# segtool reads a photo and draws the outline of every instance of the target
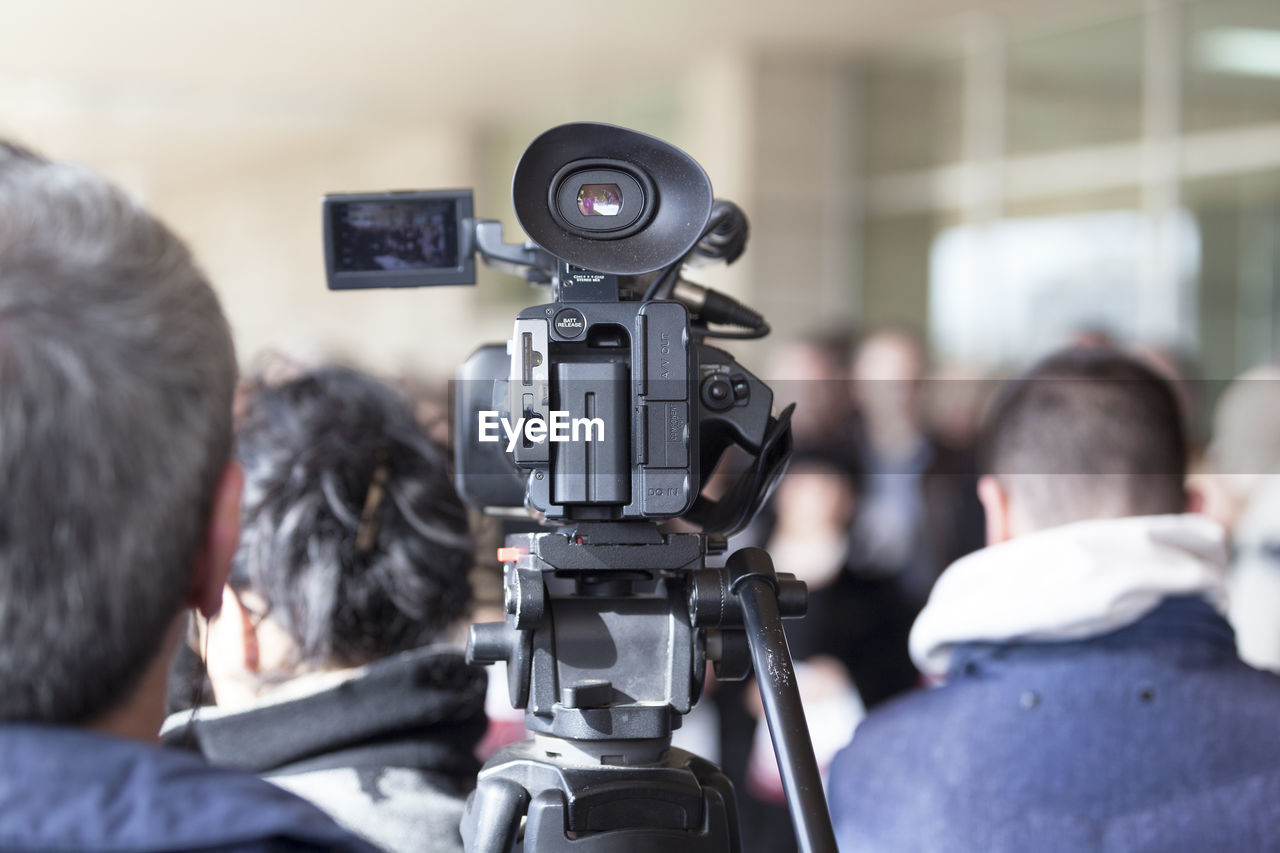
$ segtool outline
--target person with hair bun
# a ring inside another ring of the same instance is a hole
[[[241,537],[220,615],[207,626],[208,672],[218,706],[176,716],[167,739],[194,747],[215,763],[251,770],[322,807],[343,824],[388,850],[461,850],[458,821],[479,768],[473,750],[486,729],[484,671],[468,665],[450,640],[472,602],[468,576],[473,557],[467,514],[447,475],[446,450],[421,431],[408,404],[388,387],[353,370],[332,367],[312,371],[247,397],[237,452],[246,474]]]

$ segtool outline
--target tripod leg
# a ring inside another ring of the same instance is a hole
[[[800,850],[804,853],[836,853],[836,843],[779,611],[777,578],[767,552],[758,548],[746,548],[731,555],[727,563],[732,578],[731,589],[739,599],[760,692]]]
[[[530,799],[528,791],[522,786],[510,780],[498,778],[480,779],[472,799],[468,804],[462,823],[464,847],[467,853],[509,853],[522,817]]]

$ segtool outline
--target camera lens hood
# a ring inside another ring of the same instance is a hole
[[[699,239],[710,217],[713,199],[711,182],[699,164],[680,149],[646,134],[604,123],[571,123],[548,130],[531,143],[516,166],[512,186],[513,206],[520,224],[531,239],[553,255],[573,265],[597,272],[621,275],[644,274],[667,267],[685,255]],[[605,216],[587,218],[566,200],[581,198],[578,183],[589,191],[605,184],[625,196],[620,200],[625,216],[615,228]]]

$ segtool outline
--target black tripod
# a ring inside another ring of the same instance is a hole
[[[699,534],[662,534],[652,523],[581,523],[574,529],[509,537],[504,581],[506,621],[473,625],[468,646],[469,659],[485,663],[506,660],[512,704],[526,709],[526,724],[535,737],[500,751],[484,767],[462,821],[463,840],[469,853],[578,851],[620,853],[737,853],[740,849],[736,808],[731,783],[712,763],[670,745],[671,732],[698,699],[708,659],[721,679],[744,678],[754,665],[800,848],[805,853],[835,853],[836,847],[781,622],[782,616],[800,616],[805,610],[806,586],[791,575],[776,575],[766,551],[752,548],[731,554],[724,569],[705,568],[709,539]]]

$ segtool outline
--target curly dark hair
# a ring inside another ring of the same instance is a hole
[[[446,450],[423,433],[406,401],[380,382],[348,368],[326,367],[254,393],[248,401],[238,440],[238,454],[246,473],[241,539],[231,581],[264,597],[274,620],[295,640],[300,667],[357,666],[434,641],[465,612],[472,598],[468,575],[474,558],[467,514],[449,479]]]

